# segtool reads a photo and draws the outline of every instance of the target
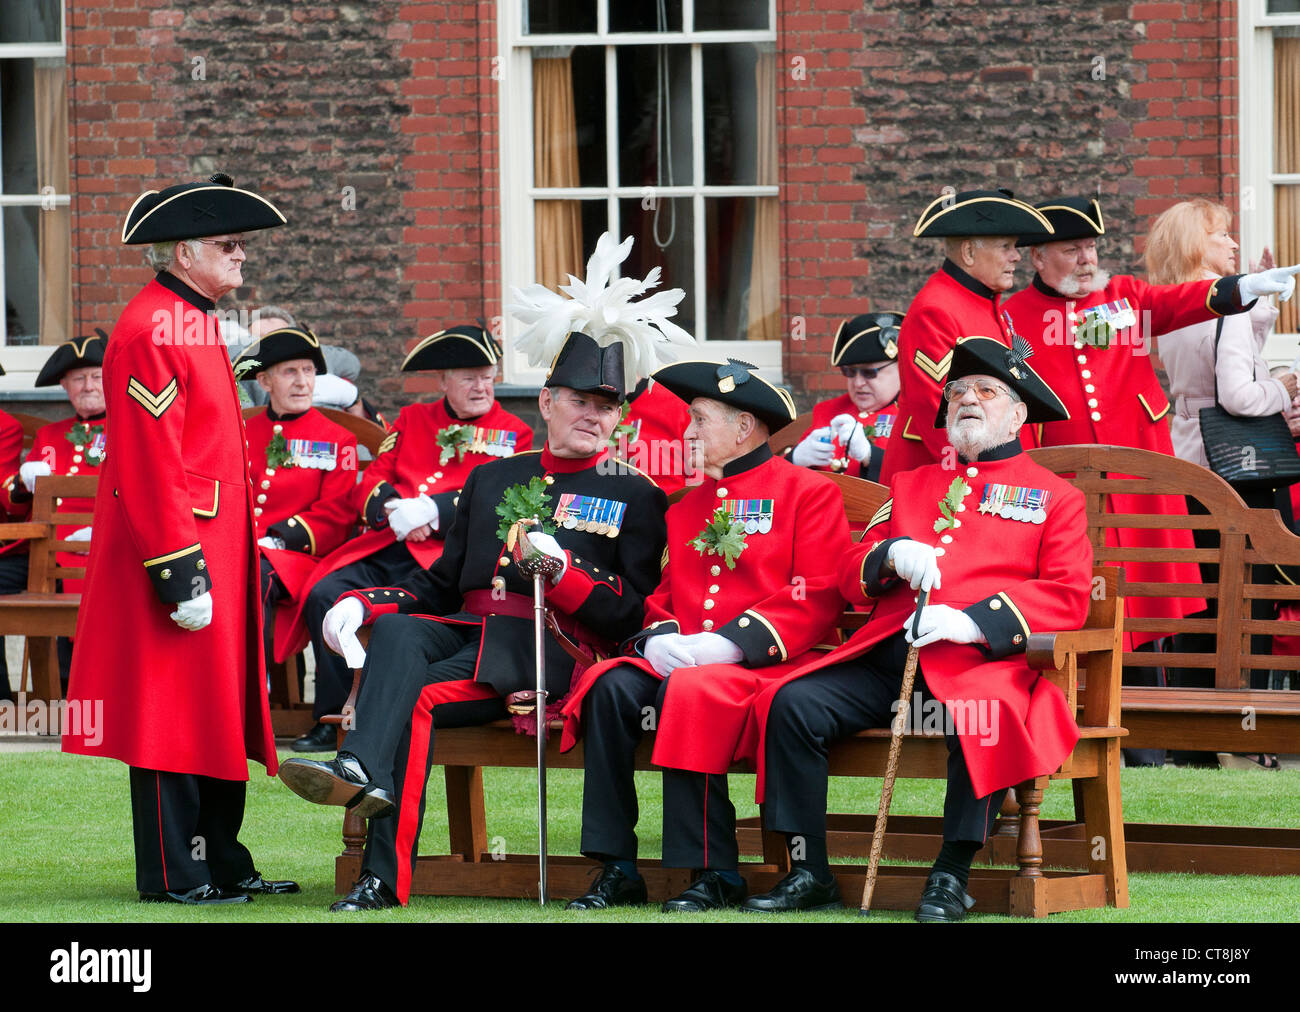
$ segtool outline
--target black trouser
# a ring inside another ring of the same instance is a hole
[[[370,820],[362,869],[379,877],[406,902],[425,810],[425,789],[434,754],[434,727],[473,726],[506,716],[504,701],[498,696],[468,701],[442,701],[448,683],[473,680],[481,636],[478,627],[449,625],[411,616],[385,615],[375,622],[357,702],[354,728],[349,730],[342,749],[358,758],[376,784],[393,793],[397,811],[390,817]]]
[[[130,767],[130,780],[137,890],[143,893],[184,892],[206,883],[230,887],[256,873],[250,852],[237,840],[244,814],[246,782]]]
[[[889,726],[900,691],[907,645],[901,632],[877,645],[862,657],[809,674],[784,686],[773,699],[766,726],[766,779],[764,817],[767,830],[825,838],[829,744],[866,728]],[[1007,789],[976,799],[958,737],[950,732],[946,738],[948,747],[947,786],[943,817],[943,840],[969,842],[982,846],[993,827]],[[918,668],[916,687],[926,702],[933,699]]]
[[[278,602],[284,599],[286,592],[283,584],[266,556],[259,554],[260,572],[260,591],[264,622],[264,649],[265,663],[268,674],[275,661],[274,652],[275,626],[275,609]]]
[[[381,586],[398,586],[421,568],[404,544],[394,543],[368,557],[344,567],[321,579],[310,591],[303,613],[312,643],[315,660],[315,695],[312,714],[319,721],[324,715],[340,713],[350,691],[352,675],[343,658],[329,650],[323,641],[322,624],[324,616],[342,594],[352,590]]]

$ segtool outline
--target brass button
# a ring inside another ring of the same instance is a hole
[[[716,490],[716,495],[720,498],[726,498],[728,495],[728,489],[724,487],[721,487]]]
[[[751,623],[750,618],[746,617],[741,617],[737,623],[738,627],[743,628],[747,628]]]
[[[427,492],[429,485],[422,483],[417,486],[417,491],[422,493]]]
[[[978,474],[978,469],[974,466],[968,466],[966,473],[968,477],[976,477]]]
[[[545,484],[550,485],[554,484],[554,477],[548,474],[549,475],[545,475],[543,479]]]
[[[721,571],[720,567],[717,565],[713,565],[710,569],[710,575],[715,577],[720,575]]]
[[[260,507],[255,507],[253,511],[255,516],[261,516],[264,510]]]
[[[990,601],[989,606],[991,610],[1000,610],[1002,606],[1002,601],[996,598]]]
[[[500,576],[497,576],[492,579],[492,585],[495,590],[502,590],[505,586],[505,582],[504,578]]]
[[[266,467],[265,471],[266,476],[272,477],[276,474],[276,469],[272,467]]]
[[[768,647],[768,652],[769,656],[777,656],[778,652],[778,648],[774,645]]]
[[[78,467],[74,465],[69,468],[69,475],[75,474],[79,471]]]
[[[170,579],[172,575],[172,571],[168,568],[163,568],[160,573],[160,578],[164,580]]]
[[[435,480],[439,480],[443,478],[443,472],[439,471],[434,473],[433,478]]]
[[[282,425],[277,423],[273,425],[273,432],[277,434],[281,433],[283,429]]]
[[[206,569],[206,561],[203,559],[199,559],[196,563],[196,570],[202,571]]]
[[[499,560],[499,565],[503,567],[508,566],[510,562],[509,556],[502,555]]]
[[[82,456],[78,453],[79,454],[74,454],[73,461],[78,464],[82,462]]]
[[[267,498],[267,496],[263,493],[258,495],[256,501],[260,504],[264,504]]]
[[[714,625],[713,621],[707,619],[702,622],[702,627],[704,631],[710,631],[713,629]]]
[[[269,489],[270,485],[270,480],[264,480],[260,482],[260,487],[265,490],[265,489]]]
[[[1015,634],[1012,639],[1013,644],[1020,645],[1023,641],[1023,636],[1019,634]]]
[[[708,589],[708,593],[713,594],[718,593],[720,589],[719,585],[713,583]]]
[[[945,553],[945,549],[942,547],[937,547],[933,550],[936,557],[942,557]]]
[[[287,527],[296,527],[297,523],[296,519],[290,518],[287,522]]]
[[[703,606],[705,610],[711,610],[715,606],[715,602],[711,599],[707,599],[703,602]]]

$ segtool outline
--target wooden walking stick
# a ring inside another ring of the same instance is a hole
[[[877,878],[901,749],[902,737],[907,725],[914,682],[918,661],[918,648],[913,644],[908,649],[896,715],[891,725],[891,738],[881,797],[873,831],[867,876],[859,911],[864,914],[869,910]],[[928,602],[929,590],[924,590],[919,596],[912,628],[913,641],[917,638],[921,612]]]

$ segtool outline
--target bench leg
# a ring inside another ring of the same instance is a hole
[[[482,768],[465,766],[444,766],[449,839],[451,854],[460,856],[463,861],[479,863],[488,849],[483,788]]]
[[[762,835],[763,864],[774,865],[782,876],[788,873],[792,866],[784,834],[766,829],[765,814],[765,806],[760,804],[760,824]]]
[[[53,703],[63,697],[59,674],[57,652],[54,637],[28,637],[27,642],[32,682],[31,698]]]
[[[1045,776],[1017,785],[1016,794],[1019,804],[1019,834],[1017,850],[1018,874],[1011,879],[1009,891],[1009,912],[1014,916],[1046,917],[1047,913],[1047,884],[1042,871],[1042,847],[1039,825],[1039,816],[1043,793],[1049,781]]]
[[[1110,904],[1122,909],[1129,906],[1126,854],[1120,788],[1120,740],[1113,739],[1106,742],[1100,775],[1076,782],[1083,810],[1086,838],[1088,842],[1090,871],[1104,875]]]

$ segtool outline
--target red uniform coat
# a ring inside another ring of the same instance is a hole
[[[132,766],[239,781],[248,779],[247,757],[265,763],[271,775],[277,767],[267,700],[250,486],[241,415],[227,349],[219,335],[211,302],[164,271],[127,305],[110,338],[103,368],[105,399],[117,450],[106,458],[98,486],[85,592],[79,614],[68,696],[70,706],[103,706],[95,737],[64,728],[64,751],[118,758]],[[186,631],[168,617],[178,602],[210,591],[214,618],[202,631]]]
[[[746,744],[758,768],[758,801],[764,797],[765,724],[773,697],[785,682],[856,657],[903,628],[904,620],[916,609],[915,592],[897,577],[880,582],[878,575],[892,539],[909,538],[944,550],[939,562],[942,587],[931,592],[930,602],[964,610],[983,631],[989,646],[938,641],[920,649],[919,666],[932,693],[952,714],[977,798],[1057,769],[1077,741],[1078,730],[1063,693],[1025,664],[1023,654],[1030,632],[1080,628],[1087,615],[1092,569],[1083,495],[1070,484],[1016,451],[1013,456],[979,462],[954,471],[938,464],[895,476],[890,499],[878,512],[863,544],[854,546],[841,566],[840,590],[852,604],[876,602],[869,621],[845,644],[778,682],[767,685],[756,702]],[[1043,523],[1014,520],[979,508],[990,485],[1048,491]],[[970,488],[955,515],[961,525],[940,535],[934,529],[939,503],[959,475]],[[972,718],[981,707],[992,733],[982,736]]]
[[[0,410],[0,508],[9,520],[25,516],[24,487],[19,478],[19,469],[24,438],[22,424],[10,415]],[[26,541],[12,541],[0,545],[0,555],[26,551]],[[14,491],[18,492],[19,499],[15,502]]]
[[[715,631],[743,648],[744,663],[678,668],[671,675],[658,725],[653,761],[658,765],[712,773],[725,773],[736,754],[755,693],[765,685],[809,663],[812,647],[825,640],[845,604],[836,586],[839,561],[851,546],[840,492],[829,480],[775,457],[764,447],[727,466],[720,480],[708,478],[667,511],[668,555],[659,586],[646,603],[646,630],[632,641],[643,646],[644,637],[673,632],[689,635],[704,631]],[[731,571],[720,556],[703,555],[691,545],[718,507],[726,503],[734,516],[750,518],[744,548]],[[659,678],[648,661],[639,656],[610,659],[585,670],[565,706],[564,750],[572,747],[580,736],[581,702],[596,679],[609,669],[627,662]]]
[[[357,452],[355,436],[314,409],[287,419],[273,420],[265,410],[246,421],[251,474],[255,489],[254,521],[256,538],[277,537],[287,543],[284,550],[260,548],[289,595],[276,608],[275,659],[281,661],[304,647],[309,636],[304,624],[292,621],[303,589],[321,559],[342,545],[352,531],[356,513],[351,499],[357,484]],[[284,437],[289,449],[298,451],[289,463],[276,468],[267,461],[267,447],[277,434]]]
[[[1000,307],[998,294],[965,273],[948,259],[928,280],[906,311],[899,335],[900,394],[897,407],[899,428],[895,430],[879,481],[888,484],[894,475],[940,460],[949,445],[945,430],[934,426],[953,349],[960,338],[980,336],[1002,341],[1010,348],[1011,338]],[[1021,442],[1026,449],[1037,445],[1029,426],[1021,428]]]
[[[479,464],[530,450],[534,433],[528,425],[495,401],[486,414],[463,422],[448,413],[445,398],[432,403],[408,405],[402,411],[353,493],[354,516],[358,514],[367,529],[324,558],[299,593],[300,607],[294,624],[302,624],[301,610],[313,585],[325,576],[395,543],[383,503],[392,498],[413,498],[424,492],[437,503],[442,527],[449,527],[455,512],[455,502],[470,472]],[[461,457],[453,453],[445,464],[441,462],[442,449],[437,442],[438,433],[454,424],[474,426],[474,441]],[[421,542],[402,542],[422,568],[429,568],[443,551],[443,539],[429,538]]]
[[[629,400],[628,414],[620,425],[631,427],[631,432],[618,433],[615,443],[615,455],[650,476],[669,497],[688,483],[688,461],[684,433],[690,422],[689,406],[660,384],[650,379],[641,382]]]
[[[898,404],[897,400],[876,411],[862,412],[857,409],[850,395],[846,394],[822,401],[814,405],[812,425],[800,438],[805,439],[813,429],[829,426],[832,419],[841,414],[850,414],[865,426],[874,426],[876,431],[871,440],[873,451],[867,467],[878,475],[881,471],[884,455],[898,418]],[[843,473],[853,477],[868,478],[861,463],[850,458],[845,447],[836,437],[832,436],[833,452],[834,456],[831,465],[813,469]]]
[[[1035,426],[1040,446],[1094,444],[1131,446],[1174,456],[1167,416],[1171,409],[1150,361],[1153,336],[1209,319],[1236,308],[1224,295],[1211,299],[1213,281],[1199,281],[1181,285],[1154,286],[1130,276],[1113,277],[1103,289],[1078,300],[1066,298],[1044,284],[1036,274],[1033,285],[1011,297],[1005,304],[1017,329],[1034,347],[1033,368],[1064,402],[1071,418]],[[1107,348],[1096,348],[1073,339],[1074,329],[1085,309],[1127,299],[1137,324],[1120,334]],[[1106,529],[1106,542],[1109,547],[1193,549],[1191,530]],[[1201,583],[1199,567],[1194,563],[1123,563],[1128,583]],[[1183,598],[1126,596],[1125,614],[1137,618],[1178,618],[1204,609],[1204,600]],[[1157,511],[1168,515],[1187,515],[1182,496],[1111,495],[1107,511],[1125,514]],[[1126,632],[1126,650],[1157,637],[1157,632]]]

